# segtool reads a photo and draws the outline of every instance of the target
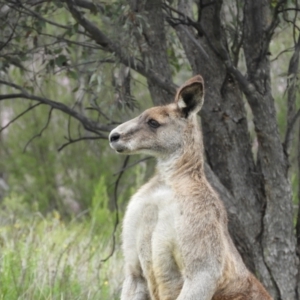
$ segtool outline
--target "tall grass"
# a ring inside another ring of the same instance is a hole
[[[37,213],[25,219],[20,219],[13,217],[5,218],[1,215],[0,236],[0,299],[10,300],[19,299],[33,300],[44,299],[59,299],[63,300],[70,299],[119,299],[122,276],[122,262],[120,251],[119,242],[117,241],[114,255],[105,262],[101,261],[111,252],[111,235],[106,233],[111,232],[112,224],[107,224],[107,228],[102,224],[100,229],[92,220],[75,220],[68,223],[63,222],[57,212],[53,212],[46,218]]]

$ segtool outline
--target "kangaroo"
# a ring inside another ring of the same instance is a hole
[[[248,271],[232,241],[228,231],[226,211],[222,202],[205,177],[204,167],[202,135],[197,120],[197,114],[201,108],[204,100],[204,82],[202,76],[198,75],[189,80],[179,88],[174,103],[164,106],[150,108],[137,117],[116,127],[109,135],[110,146],[118,153],[127,154],[143,153],[157,157],[157,170],[153,178],[139,189],[130,201],[124,218],[122,235],[125,264],[125,276],[121,296],[122,300],[222,300],[273,300],[260,282]]]

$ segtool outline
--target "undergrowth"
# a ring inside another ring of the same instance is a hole
[[[106,203],[100,205],[96,205],[88,216],[82,216],[67,222],[63,221],[58,212],[54,211],[45,217],[38,213],[28,212],[26,217],[26,208],[22,208],[23,213],[21,218],[11,211],[7,210],[7,206],[0,213],[0,300],[12,300],[19,299],[34,300],[47,299],[51,300],[55,299],[60,300],[119,299],[121,283],[123,274],[122,269],[122,260],[120,250],[120,244],[118,240],[119,232],[116,233],[117,239],[113,255],[104,261],[110,254],[112,250],[112,235],[114,214],[107,212]],[[14,200],[10,198],[5,202]]]

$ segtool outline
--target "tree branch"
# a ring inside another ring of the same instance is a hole
[[[65,0],[70,11],[75,20],[88,32],[95,41],[97,43],[103,47],[106,52],[114,53],[123,64],[131,68],[147,78],[152,80],[154,82],[161,88],[165,90],[171,94],[175,94],[177,87],[174,83],[170,82],[152,70],[147,68],[142,62],[135,58],[127,55],[122,51],[121,47],[112,42],[96,25],[85,18],[81,12],[77,10],[75,0]]]
[[[184,25],[179,25],[181,28],[186,34],[189,38],[195,45],[199,51],[205,58],[209,60],[210,59],[208,54],[207,53],[201,45],[198,40],[196,40],[192,34],[191,34],[189,30],[186,29]]]
[[[42,104],[43,103],[38,103],[36,104],[31,106],[27,109],[8,122],[6,125],[0,128],[0,133],[5,129],[8,127],[17,120],[31,110]],[[1,101],[1,97],[0,95],[0,99]],[[17,98],[19,98],[18,96]]]
[[[150,159],[153,159],[153,157],[149,156],[147,157],[146,157],[135,162],[129,165],[124,168],[121,169],[117,172],[113,174],[115,176],[122,172],[127,170],[127,169],[131,168],[136,165],[142,162],[146,161]]]
[[[268,27],[269,22],[270,4],[269,0],[246,0],[244,8],[244,41],[243,45],[247,67],[248,79],[255,87],[252,93],[246,95],[247,100],[252,110],[255,129],[258,141],[258,148],[257,161],[261,171],[264,196],[265,202],[263,208],[261,244],[263,261],[271,277],[273,293],[277,298],[286,299],[293,299],[295,291],[296,281],[295,274],[297,271],[295,252],[296,245],[294,233],[292,195],[291,186],[288,177],[288,167],[278,128],[274,99],[272,95],[270,72],[270,63],[268,55],[268,50],[270,39],[277,24],[275,15],[272,24]],[[278,4],[283,5],[284,1],[279,1]],[[284,275],[282,269],[288,270]],[[289,241],[289,247],[285,241]],[[273,238],[276,233],[276,240]],[[266,32],[265,28],[269,28]]]
[[[19,94],[4,94],[0,95],[0,101],[3,100],[14,99],[18,98],[22,98],[23,96],[23,94],[21,93],[17,93]]]
[[[52,106],[49,111],[47,121],[45,125],[38,134],[34,135],[26,144],[23,150],[23,152],[24,154],[28,146],[35,138],[40,137],[41,137],[43,132],[47,129],[49,124],[50,124],[52,111],[53,111],[53,110]]]
[[[93,132],[101,136],[104,136],[98,131],[110,132],[114,126],[108,125],[103,125],[93,121],[89,119],[62,103],[51,100],[47,98],[34,95],[30,94],[20,86],[13,83],[2,80],[0,80],[0,84],[6,85],[22,91],[22,93],[16,94],[0,95],[0,100],[10,99],[15,98],[22,98],[37,101],[44,104],[48,105],[55,109],[59,110],[69,115],[80,122],[86,130]]]
[[[179,10],[176,9],[166,3],[163,3],[162,8],[165,9],[166,13],[168,14],[166,17],[171,26],[177,25],[175,21],[174,23],[173,20],[177,20],[173,17],[172,16],[172,11],[179,15],[180,17],[178,20],[180,24],[184,25],[193,26],[197,31],[199,36],[203,36],[204,35],[204,31],[202,27],[200,22],[196,22],[186,15]],[[171,23],[172,21],[173,23],[173,24]]]
[[[118,197],[117,193],[118,191],[118,186],[124,172],[129,161],[130,156],[127,155],[124,160],[121,170],[122,170],[119,174],[115,183],[114,194],[115,215],[116,217],[113,231],[112,236],[112,247],[111,251],[106,258],[102,259],[101,262],[101,263],[105,262],[114,254],[116,241],[116,231],[119,224],[119,216]]]
[[[287,128],[284,142],[283,144],[285,152],[288,156],[290,150],[292,137],[294,130],[294,126],[296,122],[300,115],[300,109],[295,115],[295,110],[297,83],[297,76],[299,68],[300,41],[300,34],[293,54],[290,60],[289,65],[287,77],[287,95],[288,93],[287,102],[288,106],[287,117]]]
[[[293,117],[289,124],[286,132],[285,139],[283,145],[285,153],[288,154],[289,152],[290,147],[292,138],[292,134],[294,130],[294,125],[295,127],[296,122],[300,116],[300,108],[295,115]]]
[[[50,24],[57,27],[65,29],[69,29],[73,27],[71,26],[66,26],[52,21],[43,17],[34,11],[24,6],[21,1],[10,1],[14,6],[13,8],[18,11],[21,12],[19,9],[20,8],[24,9],[26,11],[31,15],[37,18],[38,19]]]
[[[298,204],[297,208],[296,225],[296,229],[295,227],[296,233],[296,246],[297,244],[296,253],[299,260],[300,256],[300,123],[299,121],[298,137],[297,157],[298,167]],[[300,295],[299,293],[300,291],[300,265],[298,262],[298,274],[297,278],[298,282],[298,295]]]
[[[20,19],[20,15],[17,22],[15,22],[15,25],[14,25],[11,33],[7,40],[3,43],[2,44],[0,47],[0,51],[5,48],[12,39],[15,33],[16,28],[19,20]]]
[[[181,28],[195,45],[202,55],[207,58],[209,57],[207,53],[201,45],[184,26],[185,25],[189,26],[193,26],[196,30],[206,37],[208,43],[213,52],[222,60],[228,72],[236,79],[240,86],[242,90],[245,94],[249,94],[253,93],[254,87],[242,74],[236,67],[234,63],[233,63],[229,54],[225,47],[220,43],[220,49],[217,49],[213,43],[212,44],[211,38],[205,31],[202,27],[200,23],[197,23],[193,21],[187,16],[183,13],[165,4],[164,3],[164,7],[169,9],[177,13],[180,17],[180,19],[177,19],[177,22],[173,22],[173,16],[168,16],[167,20],[170,24],[170,25],[176,29],[177,26]]]
[[[92,12],[96,12],[98,10],[102,13],[106,12],[105,11],[105,9],[101,4],[83,0],[74,0],[75,5],[82,8],[88,9]],[[65,0],[60,0],[63,2],[68,2]]]
[[[94,40],[108,51],[113,53],[117,51],[116,47],[98,27],[93,23],[86,19],[80,11],[75,8],[75,4],[76,5],[74,0],[65,0],[65,2],[66,2],[70,12],[75,20],[88,32],[89,32]]]
[[[274,9],[273,18],[271,23],[266,31],[266,37],[267,37],[264,49],[264,54],[266,54],[268,52],[269,46],[270,43],[273,35],[276,28],[280,22],[279,17],[279,13],[282,12],[282,7],[286,4],[287,0],[279,0],[281,1],[277,1],[277,3]]]
[[[109,136],[85,136],[87,137],[82,137],[75,139],[71,139],[67,138],[68,142],[59,147],[57,150],[59,152],[65,148],[66,146],[70,145],[79,141],[90,140],[106,139],[107,141],[108,137]]]

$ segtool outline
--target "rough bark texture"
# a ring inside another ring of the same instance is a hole
[[[245,261],[252,263],[247,266],[253,271],[258,270],[259,277],[270,291],[272,286],[271,277],[263,260],[259,239],[262,229],[263,193],[260,174],[257,170],[252,153],[245,109],[239,85],[232,75],[227,71],[221,59],[217,54],[215,50],[225,46],[221,44],[221,35],[223,35],[220,22],[220,11],[221,3],[219,2],[214,5],[205,5],[210,2],[202,1],[200,8],[199,21],[206,35],[196,37],[209,56],[209,61],[201,56],[191,55],[196,51],[194,43],[182,32],[178,32],[191,63],[194,73],[205,74],[206,92],[206,100],[201,112],[204,138],[207,160],[211,167],[222,183],[232,194],[230,206],[234,213],[230,215],[230,231],[235,241],[238,242],[237,231],[243,231],[248,238],[243,238],[244,246],[236,243]],[[227,201],[221,196],[229,209]],[[179,10],[183,9],[180,3]]]
[[[136,25],[142,26],[142,33],[135,32],[135,34],[146,68],[152,69],[156,73],[161,75],[169,81],[171,81],[171,72],[168,60],[167,53],[166,36],[164,26],[164,17],[162,9],[162,0],[147,0],[141,1],[129,0],[130,6],[134,13],[139,14],[143,17],[145,23]],[[147,78],[148,86],[153,101],[156,105],[169,103],[172,99],[172,94],[163,89],[158,87],[155,81],[150,78]]]
[[[297,219],[296,230],[297,246],[297,250],[298,258],[300,255],[300,200],[299,202],[300,196],[300,190],[298,187],[298,208]],[[298,141],[298,151],[297,155],[298,161],[298,186],[300,186],[300,124],[299,122]],[[298,284],[297,290],[298,294],[298,300],[300,297],[300,264],[298,264],[298,274],[297,278]]]
[[[261,245],[263,250],[263,259],[272,278],[273,288],[280,299],[295,299],[295,294],[297,267],[297,262],[295,254],[295,239],[293,233],[293,215],[290,183],[287,176],[287,167],[277,125],[275,108],[270,86],[270,63],[267,55],[268,45],[264,45],[268,42],[269,14],[269,3],[266,1],[246,1],[244,14],[245,18],[244,37],[245,40],[244,47],[248,73],[248,80],[253,86],[250,92],[245,94],[253,112],[256,135],[259,143],[258,152],[258,160],[260,165],[264,190],[265,206],[262,227]],[[285,270],[284,274],[281,270]]]
[[[201,113],[207,159],[210,166],[221,182],[232,195],[230,201],[223,191],[219,191],[228,208],[230,220],[230,231],[248,267],[257,275],[276,299],[295,299],[295,293],[297,268],[297,259],[295,253],[295,238],[293,234],[293,216],[290,184],[287,175],[287,166],[279,135],[274,104],[270,87],[270,64],[268,58],[268,37],[270,25],[270,17],[269,4],[265,1],[246,1],[244,8],[244,49],[248,73],[247,83],[232,71],[232,66],[228,63],[227,48],[224,30],[221,25],[221,11],[222,1],[213,2],[202,0],[199,5],[199,22],[204,34],[200,36],[192,29],[188,29],[195,39],[191,39],[178,25],[177,31],[191,65],[194,73],[204,74],[206,86],[206,101]],[[255,128],[259,144],[257,163],[254,161],[241,89],[245,94],[253,112]],[[179,1],[178,10],[188,14],[189,10],[185,1]],[[196,43],[200,44],[210,58],[194,54],[198,52]],[[243,245],[238,236],[240,232],[244,232]]]
[[[293,54],[290,60],[288,71],[287,86],[287,95],[288,93],[287,102],[288,109],[287,112],[287,127],[284,144],[284,149],[288,162],[288,157],[290,153],[292,138],[296,122],[300,115],[300,110],[295,111],[296,107],[296,100],[297,82],[299,69],[300,41],[300,36],[299,34],[297,43]],[[298,202],[297,213],[296,232],[297,248],[296,252],[299,259],[300,251],[300,188],[299,190],[300,182],[300,133],[300,125],[298,131],[298,151],[297,155],[298,161]],[[298,284],[297,290],[299,298],[300,294],[300,265],[298,262],[298,274],[297,278]]]

